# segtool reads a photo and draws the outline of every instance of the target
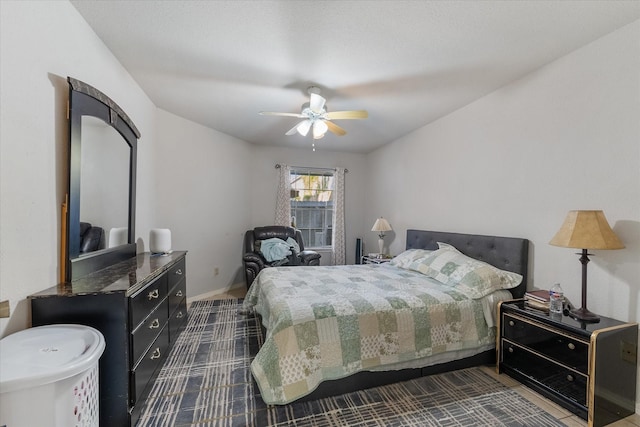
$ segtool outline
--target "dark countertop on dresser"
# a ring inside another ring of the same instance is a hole
[[[62,283],[31,295],[27,298],[39,298],[55,296],[68,297],[80,295],[103,293],[115,293],[122,292],[131,295],[168,269],[186,255],[187,251],[175,251],[165,255],[159,255],[148,253],[141,253],[136,256],[93,273],[71,282]]]

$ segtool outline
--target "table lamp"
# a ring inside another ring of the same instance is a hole
[[[587,309],[587,265],[589,257],[588,249],[622,249],[624,246],[609,225],[602,210],[573,210],[568,213],[560,229],[549,243],[556,246],[582,249],[580,260],[582,264],[582,308],[570,310],[570,316],[577,320],[587,322],[598,322],[601,318]]]
[[[384,236],[384,231],[391,231],[392,229],[388,221],[382,217],[375,220],[375,222],[371,230],[371,231],[375,231],[379,232],[378,236],[379,238],[378,242],[379,248],[379,254],[381,255],[383,254]]]

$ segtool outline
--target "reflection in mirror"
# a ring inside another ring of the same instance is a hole
[[[81,227],[80,257],[94,251],[127,243],[128,205],[129,183],[129,166],[130,148],[127,143],[115,129],[98,118],[90,116],[82,116],[81,182],[80,195],[80,223],[86,223],[85,230]],[[83,230],[85,236],[91,232],[94,238],[83,239]]]

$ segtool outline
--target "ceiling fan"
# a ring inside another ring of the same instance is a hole
[[[300,118],[305,119],[298,123],[285,134],[292,135],[298,132],[301,136],[306,136],[311,128],[314,139],[322,139],[328,130],[339,136],[345,135],[346,131],[341,127],[332,122],[333,120],[344,119],[363,119],[368,117],[367,110],[336,111],[329,113],[326,109],[326,100],[320,94],[320,89],[314,86],[310,86],[307,91],[311,97],[309,103],[303,104],[301,113],[260,112],[261,115],[283,116]]]

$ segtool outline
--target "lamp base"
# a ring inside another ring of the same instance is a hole
[[[591,312],[587,309],[583,307],[579,309],[573,309],[569,311],[569,316],[576,320],[584,322],[595,323],[601,321],[599,316]]]

